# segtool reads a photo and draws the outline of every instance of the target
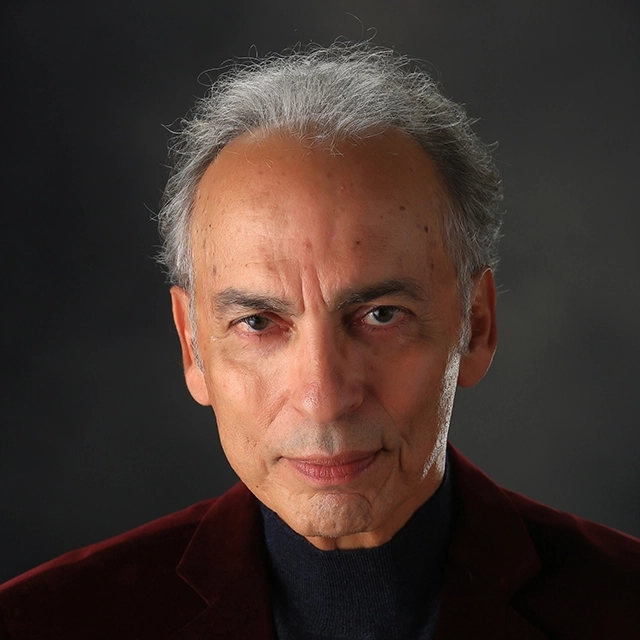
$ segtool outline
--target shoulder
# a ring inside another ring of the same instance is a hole
[[[611,637],[628,638],[631,629],[640,627],[640,613],[636,603],[640,589],[640,540],[607,527],[552,508],[498,486],[454,449],[449,450],[453,473],[456,525],[451,558],[463,575],[471,576],[498,600],[509,603],[522,617],[552,637],[579,637],[588,638]]]
[[[544,569],[576,568],[587,565],[596,570],[607,570],[623,578],[630,575],[638,576],[640,572],[640,540],[605,526],[553,508],[498,485],[450,446],[449,454],[454,467],[454,492],[464,519],[464,524],[478,536],[488,533],[499,541],[499,547],[503,552],[511,547],[515,537],[523,545],[532,546]]]
[[[27,572],[0,586],[0,631],[4,620],[5,627],[12,631],[11,637],[25,638],[38,637],[36,629],[50,629],[47,637],[58,637],[69,628],[83,629],[83,618],[91,619],[91,629],[97,626],[102,616],[105,629],[113,628],[114,610],[133,631],[139,616],[153,605],[154,617],[161,624],[171,624],[170,616],[163,614],[163,607],[169,599],[180,601],[186,608],[201,606],[201,602],[176,574],[176,567],[197,527],[206,513],[216,503],[214,499],[200,503],[107,540],[68,553]]]
[[[190,538],[204,514],[214,504],[215,498],[191,506],[183,510],[163,517],[111,538],[67,553],[41,565],[11,580],[0,586],[0,596],[22,589],[31,588],[36,584],[53,580],[57,581],[64,576],[67,580],[78,574],[84,574],[93,568],[106,569],[110,568],[115,572],[122,571],[129,562],[134,560],[139,563],[141,553],[147,560],[157,555],[164,562],[172,562],[171,552],[179,554],[184,542]],[[179,555],[173,565],[179,560]]]
[[[623,576],[640,571],[640,540],[634,537],[597,523],[552,508],[508,490],[502,489],[521,516],[538,552],[548,565],[557,566],[578,562],[582,564],[586,562],[600,568],[607,567]]]
[[[550,617],[557,618],[558,603],[563,603],[564,612],[581,610],[583,619],[596,626],[604,625],[601,630],[606,636],[616,628],[626,628],[633,618],[640,625],[637,602],[640,591],[640,540],[602,525],[551,508],[509,491],[504,490],[521,517],[540,561],[540,572],[522,598],[522,607],[536,607]]]

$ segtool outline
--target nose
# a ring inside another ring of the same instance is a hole
[[[297,336],[297,346],[290,369],[291,401],[296,410],[305,418],[316,424],[328,424],[358,409],[364,400],[364,386],[362,378],[362,365],[358,362],[356,345],[350,345],[347,339],[326,328],[311,334],[301,334]]]

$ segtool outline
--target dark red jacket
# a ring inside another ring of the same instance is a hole
[[[256,498],[240,483],[220,498],[196,505],[99,544],[64,555],[0,586],[0,637],[14,640],[57,639],[71,640],[188,639],[224,639],[259,640],[274,637],[269,600],[260,512]],[[454,502],[454,528],[436,636],[437,640],[453,638],[539,640],[544,639],[640,638],[640,541],[609,529],[551,509],[498,487],[451,447],[450,452]]]

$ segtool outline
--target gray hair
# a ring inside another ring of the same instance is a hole
[[[456,268],[463,312],[468,317],[473,275],[486,266],[495,268],[498,261],[497,248],[501,218],[499,207],[502,196],[500,179],[489,152],[474,133],[464,109],[444,96],[430,76],[413,61],[391,50],[364,43],[337,42],[327,48],[315,45],[236,64],[213,84],[204,98],[199,101],[170,146],[171,171],[158,218],[163,243],[158,261],[165,266],[170,281],[191,293],[194,284],[190,236],[190,220],[197,186],[205,171],[225,145],[245,132],[261,130],[297,134],[309,140],[331,146],[342,139],[365,138],[392,127],[401,130],[417,141],[440,169],[449,196],[444,217],[447,250]]]

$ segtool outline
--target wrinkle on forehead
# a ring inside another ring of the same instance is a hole
[[[258,143],[238,138],[226,147],[206,172],[197,193],[192,229],[197,277],[211,278],[215,269],[215,280],[224,286],[225,273],[242,278],[272,279],[279,284],[296,280],[299,294],[319,288],[327,300],[333,283],[341,277],[349,279],[371,271],[392,270],[399,276],[418,270],[428,274],[443,262],[442,198],[444,192],[438,170],[415,142],[407,143],[407,138],[390,135],[344,147],[342,156],[329,155],[326,150],[303,148],[294,140],[268,137]],[[405,183],[413,187],[403,190]]]

